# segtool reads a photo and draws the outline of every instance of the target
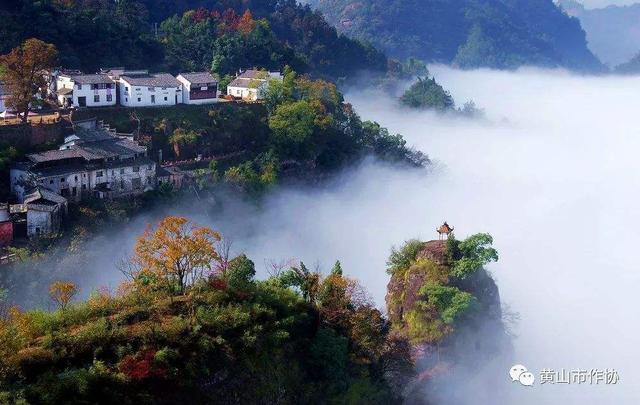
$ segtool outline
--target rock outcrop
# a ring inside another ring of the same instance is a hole
[[[453,277],[452,272],[455,261],[449,253],[447,241],[435,241],[424,242],[408,268],[394,272],[388,285],[386,300],[388,315],[395,332],[409,339],[413,346],[414,359],[418,368],[419,378],[408,390],[407,401],[415,404],[450,403],[477,403],[464,393],[474,385],[491,378],[507,369],[511,350],[511,343],[502,320],[502,311],[498,287],[488,271],[482,268],[465,278]],[[452,310],[455,316],[449,316]]]

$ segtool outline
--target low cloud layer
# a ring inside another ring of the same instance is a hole
[[[517,362],[525,364],[530,370],[616,368],[622,381],[615,386],[535,386],[515,395],[519,403],[639,403],[640,391],[636,383],[640,374],[635,364],[640,355],[636,340],[640,327],[640,308],[634,301],[640,284],[636,248],[640,241],[636,226],[640,220],[636,206],[640,179],[637,155],[640,145],[638,78],[605,78],[577,77],[561,71],[522,70],[516,73],[484,71],[462,72],[435,66],[433,73],[460,103],[470,98],[487,111],[487,122],[453,120],[429,114],[397,110],[392,99],[372,94],[350,95],[350,99],[365,118],[379,120],[442,163],[441,173],[421,180],[407,178],[388,186],[382,177],[377,180],[385,202],[390,191],[406,190],[395,195],[393,208],[380,204],[381,221],[392,224],[405,223],[405,236],[429,232],[435,223],[444,219],[455,225],[459,236],[479,231],[492,232],[501,255],[500,262],[490,267],[497,280],[505,303],[520,316],[515,344]]]

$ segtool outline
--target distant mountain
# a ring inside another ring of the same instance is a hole
[[[574,0],[559,0],[558,4],[570,15],[578,18],[586,32],[589,49],[599,57],[601,61],[611,66],[615,66],[627,62],[640,51],[640,3],[627,6],[612,6],[596,9],[587,9],[580,3]]]
[[[586,71],[602,70],[604,65],[587,49],[585,35],[578,20],[569,16],[554,4],[551,0],[308,0],[312,5],[324,13],[326,18],[341,32],[358,39],[369,41],[392,56],[400,58],[414,57],[429,61],[450,63],[469,68],[481,67],[504,68],[513,68],[523,65],[557,66]]]
[[[640,53],[639,53],[629,61],[620,65],[615,68],[615,72],[625,74],[640,74]]]

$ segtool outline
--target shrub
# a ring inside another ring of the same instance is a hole
[[[424,245],[422,242],[416,239],[412,239],[405,242],[405,244],[399,249],[393,247],[389,258],[387,262],[387,273],[394,274],[395,272],[408,269],[412,263],[416,260],[417,255]]]

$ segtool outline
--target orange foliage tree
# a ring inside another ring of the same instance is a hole
[[[191,285],[203,277],[205,273],[213,270],[220,257],[214,245],[221,240],[220,234],[208,228],[195,225],[183,217],[169,216],[161,220],[154,232],[150,227],[138,240],[135,246],[132,262],[134,269],[132,276],[136,280],[143,283],[157,283],[171,292],[184,293],[187,286]]]
[[[22,119],[26,124],[28,117],[28,112],[32,104],[38,102],[36,95],[45,90],[47,83],[44,72],[56,64],[57,51],[55,46],[31,37],[8,54],[0,56],[0,80],[6,83],[9,91],[9,96],[6,104],[21,114]]]
[[[51,298],[54,302],[60,309],[64,310],[73,298],[79,292],[77,285],[72,282],[57,281],[50,284],[49,289],[49,294]]]
[[[245,35],[250,34],[254,30],[256,26],[256,22],[253,18],[252,13],[247,9],[242,16],[239,21],[237,25],[238,31]]]

